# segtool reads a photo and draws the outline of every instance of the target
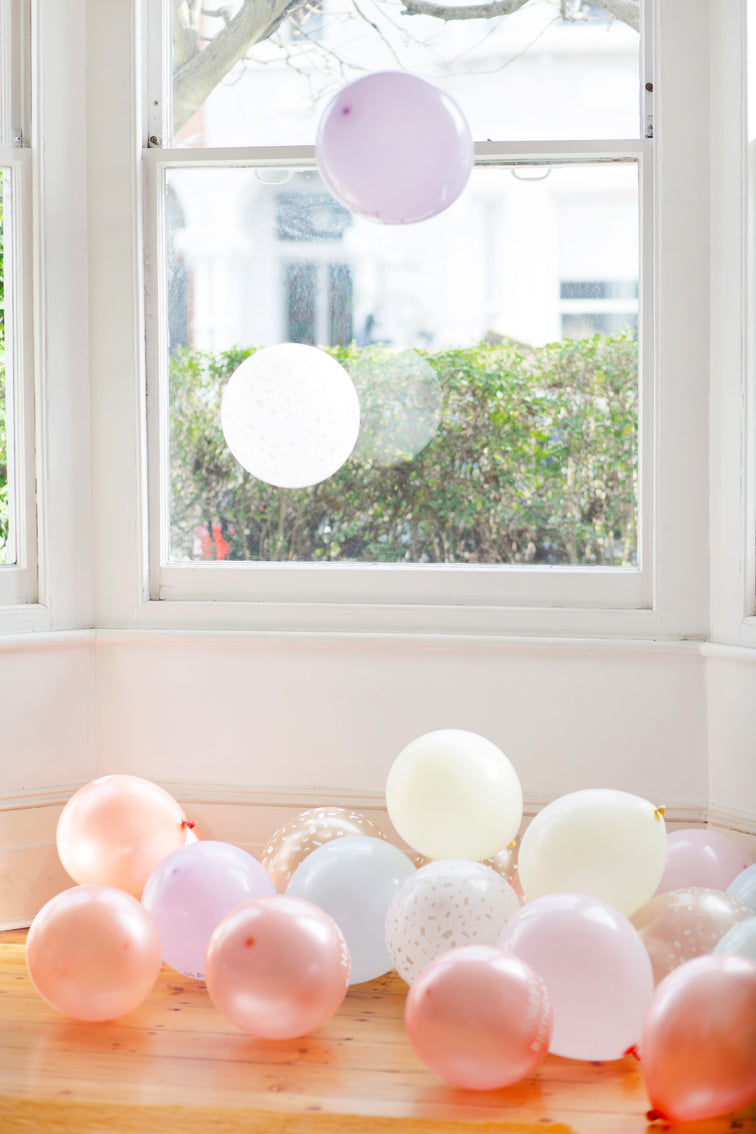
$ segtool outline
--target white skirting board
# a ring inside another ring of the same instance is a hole
[[[194,820],[202,837],[231,842],[259,856],[274,832],[302,811],[319,806],[335,806],[361,811],[397,843],[387,812],[384,798],[380,793],[335,792],[322,789],[255,792],[181,784],[163,784],[181,803],[190,819]],[[62,869],[54,842],[57,823],[62,807],[75,789],[75,785],[32,797],[0,800],[0,930],[28,926],[38,910],[50,897],[73,883]],[[756,858],[756,817],[684,803],[665,803],[668,829],[710,825],[730,835]],[[523,827],[549,800],[532,798],[525,801]]]

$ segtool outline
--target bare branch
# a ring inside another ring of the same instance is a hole
[[[439,3],[435,0],[403,0],[403,12],[408,15],[426,15],[446,21],[456,20],[485,19],[509,15],[523,7],[529,0],[484,0],[480,3],[460,5]]]

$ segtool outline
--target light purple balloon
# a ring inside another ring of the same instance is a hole
[[[316,156],[321,174],[332,195],[352,212],[381,223],[400,224],[419,222],[440,213],[455,201],[467,184],[474,161],[474,146],[467,122],[457,103],[444,92],[419,77],[403,72],[379,72],[359,79],[342,89],[329,103],[320,119],[316,140]]]
[[[655,894],[657,895],[688,887],[699,887],[726,891],[734,878],[752,862],[751,857],[733,840],[719,832],[704,828],[691,828],[674,830],[667,835],[667,851],[665,868]]]
[[[615,1060],[640,1041],[644,1018],[654,990],[651,962],[638,932],[622,913],[604,901],[586,895],[559,892],[536,898],[521,908],[508,922],[498,938],[498,946],[517,955],[542,977],[548,990],[554,1012],[554,1027],[549,1050],[554,1054],[581,1060]]]
[[[247,901],[276,893],[274,883],[257,859],[239,847],[221,841],[201,840],[178,849],[159,862],[148,877],[142,895],[142,904],[152,918],[160,934],[163,961],[179,972],[194,979],[204,979],[205,958],[210,937],[220,921],[237,906]]]

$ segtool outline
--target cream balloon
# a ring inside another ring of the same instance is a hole
[[[319,483],[334,474],[348,458],[357,440],[360,420],[359,400],[353,382],[344,368],[330,355],[314,347],[297,343],[284,343],[259,350],[246,359],[234,372],[224,390],[221,405],[221,425],[228,446],[239,463],[257,478],[276,487],[301,488]]]
[[[662,810],[640,796],[612,789],[588,789],[564,795],[546,806],[536,815],[523,834],[518,859],[520,883],[527,901],[555,892],[579,892],[606,901],[628,917],[652,897],[663,873],[666,857],[666,831]]]
[[[395,759],[387,777],[386,796],[388,813],[396,830],[409,846],[432,859],[459,859],[482,860],[495,854],[513,840],[521,823],[523,803],[521,786],[515,769],[501,750],[485,737],[465,730],[444,729],[422,735],[405,747]]]

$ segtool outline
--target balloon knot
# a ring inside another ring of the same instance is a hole
[[[661,1112],[655,1109],[651,1109],[647,1111],[646,1116],[647,1121],[652,1122],[659,1120],[666,1120],[666,1116]]]
[[[181,822],[181,829],[193,829],[196,825],[195,821],[187,819],[183,819]]]
[[[655,816],[660,819],[664,817],[666,808],[663,805],[656,808],[654,812]]]
[[[626,1050],[623,1054],[626,1056],[633,1056],[636,1060],[640,1060],[640,1054],[639,1050],[638,1045],[634,1044],[629,1047]]]

